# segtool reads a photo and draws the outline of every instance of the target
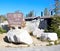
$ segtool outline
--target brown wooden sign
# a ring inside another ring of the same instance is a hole
[[[15,25],[20,26],[21,26],[21,24],[23,21],[23,14],[21,13],[8,13],[7,15],[9,26],[17,26]]]

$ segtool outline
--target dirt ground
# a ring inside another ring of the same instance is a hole
[[[33,44],[29,46],[30,45],[24,44],[17,44],[5,42],[4,39],[6,35],[6,33],[2,34],[0,34],[0,47],[29,47],[33,46],[31,47],[36,46],[47,46],[45,45],[49,43],[47,42],[43,42],[32,36],[31,36],[33,40]]]

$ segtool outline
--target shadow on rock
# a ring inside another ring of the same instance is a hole
[[[11,43],[17,45],[21,45],[19,44],[27,45],[25,43],[21,42],[9,42],[8,38],[7,37],[6,35],[3,39],[6,43]],[[14,35],[15,39],[16,40],[17,40],[15,36]]]
[[[12,43],[10,42],[9,42],[7,37],[6,35],[3,39],[6,43]]]

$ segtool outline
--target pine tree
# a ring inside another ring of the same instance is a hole
[[[49,16],[49,12],[47,8],[45,8],[44,11],[44,16]]]
[[[60,14],[60,0],[54,0],[55,2],[55,9],[54,10],[56,15],[59,14]]]
[[[34,15],[34,11],[30,11],[27,15],[26,13],[26,17],[33,17]]]

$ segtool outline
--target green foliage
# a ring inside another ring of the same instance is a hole
[[[57,45],[58,45],[57,41],[54,41],[54,44]]]
[[[50,26],[49,24],[47,29],[48,31],[49,32],[56,32],[59,38],[60,38],[60,28],[59,30],[60,22],[60,16],[56,16],[55,14],[55,16],[51,18]]]
[[[54,45],[49,42],[50,43],[45,46],[50,46]]]
[[[56,30],[56,32],[59,38],[60,38],[60,29]]]
[[[34,16],[34,11],[30,11],[26,16],[26,17],[30,17]]]
[[[0,22],[6,21],[7,19],[5,16],[1,15],[0,16]]]
[[[47,30],[46,28],[44,32],[49,32],[48,28]]]
[[[45,8],[44,11],[44,16],[48,16],[49,14],[49,12],[47,8]]]
[[[0,33],[3,34],[1,33],[6,33],[6,30],[5,30],[1,28],[0,29]]]
[[[59,14],[60,14],[60,0],[54,0],[55,2],[55,6],[54,11],[56,15]]]

